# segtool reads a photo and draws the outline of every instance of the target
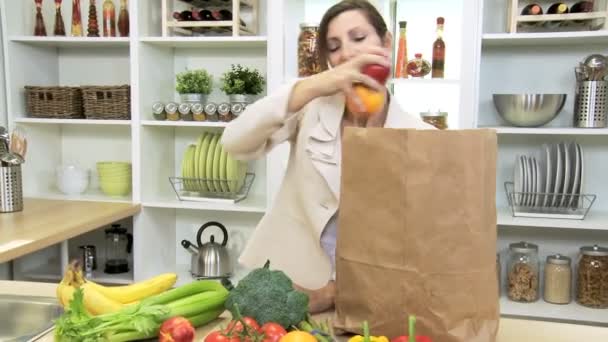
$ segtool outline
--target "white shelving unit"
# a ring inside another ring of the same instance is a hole
[[[15,123],[28,124],[48,124],[71,125],[100,125],[115,126],[127,126],[131,125],[131,120],[104,120],[70,119],[64,119],[30,118],[16,118],[13,120]]]

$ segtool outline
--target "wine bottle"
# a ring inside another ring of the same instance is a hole
[[[115,6],[112,0],[105,0],[103,4],[103,37],[116,37],[116,17]]]
[[[193,16],[191,11],[185,10],[186,11],[178,12],[177,11],[173,13],[173,18],[174,18],[179,21],[191,21],[193,20]]]
[[[537,4],[529,4],[522,9],[521,15],[524,16],[542,15],[543,11],[541,7]],[[522,22],[520,23],[524,26],[535,26],[539,24],[539,22]]]
[[[559,2],[551,5],[547,11],[547,14],[565,14],[569,12],[569,9],[567,5],[561,2]],[[545,22],[545,26],[548,27],[553,28],[557,27],[561,25],[563,21],[561,20],[555,20],[553,21],[549,21]]]
[[[589,1],[580,1],[576,3],[570,8],[570,13],[586,13],[593,12],[594,8],[594,6],[593,2]],[[577,24],[586,23],[590,22],[590,20],[573,20],[573,22]]]
[[[437,17],[437,38],[433,44],[432,57],[432,78],[444,78],[445,56],[445,42],[443,41],[444,23],[444,17]]]

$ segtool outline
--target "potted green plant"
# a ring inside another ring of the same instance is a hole
[[[231,103],[251,103],[253,96],[260,94],[263,90],[265,84],[265,80],[258,70],[254,68],[245,67],[239,64],[232,64],[231,69],[223,74],[221,81],[221,90],[228,96]]]
[[[176,90],[180,95],[182,102],[195,103],[205,103],[208,95],[212,91],[213,78],[205,69],[197,69],[193,70],[187,70],[176,75]]]

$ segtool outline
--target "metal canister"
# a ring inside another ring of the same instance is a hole
[[[191,104],[187,103],[181,103],[178,108],[180,115],[181,120],[186,121],[191,121],[193,120],[193,116],[191,112]]]
[[[227,122],[231,121],[231,105],[228,103],[222,103],[218,105],[218,109],[217,109],[219,117],[219,121],[226,122]]]
[[[165,110],[167,118],[170,121],[179,121],[180,116],[178,111],[178,107],[177,103],[173,102],[170,102],[165,105]]]
[[[204,121],[206,120],[206,116],[204,110],[204,106],[200,103],[196,103],[191,105],[191,110],[194,121]]]
[[[154,102],[152,106],[153,116],[155,120],[157,120],[162,121],[167,119],[167,117],[164,104],[160,102]]]
[[[218,107],[219,106],[214,103],[208,102],[204,107],[204,111],[208,120],[211,121],[218,121]]]

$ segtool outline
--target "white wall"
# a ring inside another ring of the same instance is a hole
[[[2,23],[0,22],[0,126],[6,126],[8,121],[7,117],[6,104],[5,82],[3,62],[4,58],[3,53],[2,28]],[[0,13],[0,21],[2,16]]]

